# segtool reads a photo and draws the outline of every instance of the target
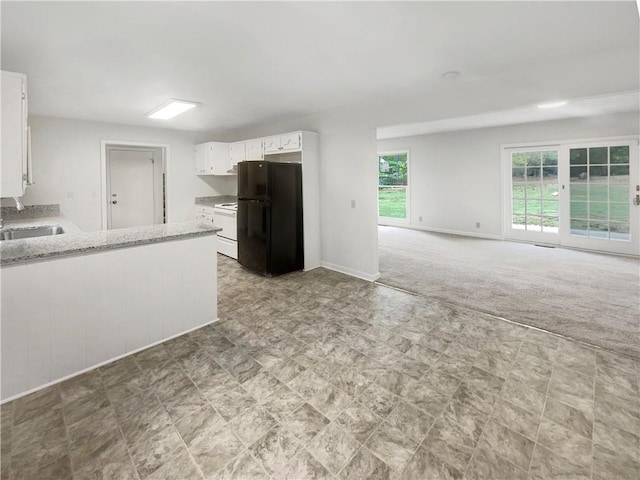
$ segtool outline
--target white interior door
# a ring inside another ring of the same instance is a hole
[[[154,161],[154,151],[148,150],[109,149],[108,160],[109,185],[108,192],[108,228],[112,229],[134,227],[154,224]]]

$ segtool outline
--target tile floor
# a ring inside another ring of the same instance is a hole
[[[324,479],[545,479],[558,478],[610,480],[640,479],[640,427],[639,362],[527,328],[322,269],[265,280],[244,271],[225,257],[219,257],[220,322],[2,406],[2,479]]]

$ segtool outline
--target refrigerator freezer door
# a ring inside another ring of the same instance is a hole
[[[238,206],[237,224],[238,246],[238,261],[241,265],[250,270],[265,275],[270,274],[270,240],[269,236],[270,226],[270,206],[268,202],[257,200],[248,200],[238,199]]]
[[[268,163],[263,161],[247,161],[238,163],[238,199],[248,198],[250,199],[261,198],[268,198],[269,194],[269,174]]]

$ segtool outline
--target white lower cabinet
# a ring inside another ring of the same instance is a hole
[[[209,225],[214,225],[214,210],[212,206],[200,205],[196,205],[196,209],[195,218],[198,221],[205,223]]]
[[[217,237],[217,246],[218,252],[229,257],[237,260],[237,242],[223,237]]]

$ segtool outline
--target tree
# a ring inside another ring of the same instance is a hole
[[[387,155],[379,156],[379,185],[407,185],[407,154],[396,154],[394,155]]]

